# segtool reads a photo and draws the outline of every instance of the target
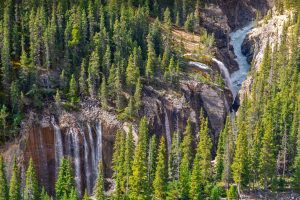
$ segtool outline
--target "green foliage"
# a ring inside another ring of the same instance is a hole
[[[95,199],[98,200],[103,200],[105,199],[104,192],[104,181],[103,168],[103,164],[101,160],[98,165],[98,174],[96,182],[95,191]]]
[[[32,159],[30,159],[28,168],[26,174],[26,184],[24,192],[24,200],[36,200],[40,199],[40,193],[37,179]]]
[[[52,200],[52,199],[47,193],[43,187],[40,195],[40,199],[43,200]]]
[[[21,187],[21,177],[19,167],[18,167],[16,158],[14,158],[13,164],[11,177],[10,182],[9,195],[9,199],[14,200],[20,200],[22,198]]]
[[[74,182],[73,173],[72,169],[71,162],[68,158],[64,158],[61,160],[61,164],[60,166],[57,180],[55,184],[56,198],[56,199],[60,200],[66,198],[64,197],[71,198],[72,191],[74,187]]]
[[[179,169],[180,170],[179,177],[180,184],[181,190],[181,194],[182,198],[188,198],[190,187],[190,179],[191,173],[190,168],[192,157],[192,151],[191,147],[192,143],[192,131],[191,122],[192,121],[188,120],[185,132],[184,131],[184,136],[183,140],[181,144],[181,155],[182,157]]]
[[[238,196],[237,187],[233,185],[231,185],[229,189],[227,191],[227,199],[232,200],[237,200],[238,198]]]
[[[143,117],[140,122],[139,129],[138,138],[138,142],[135,150],[133,163],[132,166],[132,175],[130,178],[130,182],[129,180],[130,186],[129,196],[130,198],[141,199],[148,199],[149,196],[147,172],[147,155],[148,133],[147,122],[145,117]]]
[[[71,77],[70,83],[69,86],[69,90],[68,97],[71,104],[72,105],[73,105],[79,101],[78,96],[77,84],[75,78],[74,73]]]
[[[0,154],[0,200],[7,200],[9,196],[9,192],[8,188],[6,175],[5,171],[5,167],[3,159],[3,158]]]
[[[153,193],[153,197],[156,199],[161,199],[161,200],[165,199],[166,194],[167,180],[167,175],[166,156],[166,152],[165,141],[163,137],[162,137],[160,141],[156,166],[155,178],[153,182],[153,186],[154,190]]]

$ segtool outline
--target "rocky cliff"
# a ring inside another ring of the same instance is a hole
[[[33,159],[40,181],[52,195],[59,159],[63,156],[72,157],[77,187],[81,193],[87,186],[90,193],[94,183],[97,168],[95,164],[99,159],[103,159],[105,175],[107,179],[107,187],[111,187],[109,183],[112,173],[111,167],[114,139],[117,130],[127,131],[129,123],[133,125],[135,132],[137,131],[137,121],[119,121],[117,113],[104,111],[99,108],[99,102],[87,98],[76,111],[65,111],[55,104],[51,104],[40,113],[28,111],[26,119],[22,124],[20,137],[8,144],[0,150],[4,155],[6,161],[10,164],[14,154],[18,159],[24,173],[30,157]],[[213,151],[215,152],[219,133],[223,128],[225,120],[231,106],[228,102],[232,102],[230,91],[221,88],[213,84],[203,82],[192,76],[183,75],[178,87],[174,87],[159,80],[154,84],[149,85],[145,83],[143,91],[143,106],[139,114],[147,117],[151,134],[164,135],[170,139],[173,132],[178,130],[182,133],[189,117],[193,125],[194,135],[198,132],[200,122],[198,116],[202,108],[209,121],[210,133],[214,144]],[[207,30],[215,35],[217,47],[216,55],[226,66],[232,72],[238,69],[231,46],[229,44],[229,33],[235,28],[243,25],[253,17],[257,7],[265,11],[266,7],[259,7],[258,5],[266,5],[264,0],[260,1],[256,8],[254,1],[233,1],[218,1],[206,7],[202,13],[202,23]]]

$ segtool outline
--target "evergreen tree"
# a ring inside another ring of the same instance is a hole
[[[233,178],[234,182],[236,182],[238,186],[238,191],[240,190],[240,186],[244,187],[248,187],[247,186],[249,182],[249,161],[248,144],[248,140],[245,129],[240,129],[238,137],[236,146],[235,155],[232,166],[232,170]]]
[[[224,181],[226,188],[229,188],[229,185],[232,179],[232,175],[231,166],[233,161],[234,149],[234,140],[232,124],[233,123],[231,120],[227,120],[228,122],[228,129],[224,133],[223,138],[224,136],[224,149],[223,164],[224,170],[223,168],[222,179]]]
[[[153,135],[150,140],[149,143],[148,163],[147,168],[147,174],[149,186],[149,189],[150,187],[152,192],[153,181],[155,177],[156,168],[157,160],[157,143],[156,139],[157,140],[155,135]]]
[[[149,34],[147,37],[147,43],[148,48],[147,53],[147,62],[146,67],[145,74],[148,79],[153,79],[154,77],[155,70],[156,64],[156,55],[153,42],[152,41],[153,39],[151,35]]]
[[[140,77],[137,81],[135,89],[134,97],[134,101],[135,105],[134,106],[137,114],[140,109],[142,105],[142,87]]]
[[[60,166],[57,180],[55,186],[56,198],[57,200],[64,199],[64,195],[65,196],[70,199],[72,191],[74,187],[74,182],[73,173],[72,169],[71,162],[68,158],[64,158],[61,160],[61,164]]]
[[[104,192],[104,183],[103,166],[102,161],[100,161],[98,165],[98,176],[96,181],[95,192],[95,199],[98,200],[103,200],[105,199]]]
[[[43,187],[40,195],[40,199],[43,200],[52,200],[52,199],[47,193]]]
[[[5,167],[3,159],[3,158],[0,154],[0,200],[8,200],[9,194],[8,196],[9,192],[8,194],[9,191],[8,188],[6,175],[5,171]]]
[[[19,167],[17,165],[17,161],[15,157],[13,163],[11,178],[10,181],[9,195],[9,199],[12,200],[18,200],[22,199],[21,188],[21,180]]]
[[[148,133],[147,122],[145,117],[143,117],[140,122],[139,128],[138,141],[135,151],[134,158],[132,166],[132,175],[130,179],[130,191],[129,196],[130,198],[139,199],[148,199],[149,197],[148,189],[147,172],[147,146],[148,141],[147,137]]]
[[[89,92],[92,97],[95,97],[97,92],[97,88],[99,83],[99,72],[100,69],[99,58],[100,60],[98,52],[95,50],[94,50],[91,55],[89,64],[88,69],[88,82]]]
[[[201,193],[201,186],[203,187],[207,185],[209,182],[211,178],[212,173],[211,166],[211,152],[212,144],[211,139],[209,135],[208,128],[208,120],[203,118],[200,114],[201,121],[201,126],[199,136],[200,136],[200,140],[197,149],[196,155],[194,161],[190,185],[190,198],[193,199],[201,199],[202,194]]]
[[[188,198],[189,194],[190,186],[190,176],[191,170],[190,172],[190,167],[192,156],[192,151],[191,147],[192,143],[192,132],[191,121],[189,120],[188,119],[186,129],[184,133],[184,137],[181,146],[181,151],[182,157],[180,165],[179,180],[180,181],[181,193],[182,198]]]
[[[133,55],[130,55],[129,57],[128,64],[126,70],[126,83],[127,85],[130,89],[133,88],[139,77],[139,70],[138,66],[135,65]]]
[[[166,195],[167,179],[167,175],[166,156],[166,152],[165,141],[163,137],[161,137],[158,153],[156,168],[155,177],[153,183],[153,190],[154,188],[153,194],[153,198],[156,199],[161,199],[161,200],[165,199]]]
[[[228,130],[230,125],[230,121],[229,117],[227,117],[223,131],[220,133],[218,143],[217,153],[216,158],[216,162],[215,171],[216,177],[215,177],[217,181],[219,181],[221,180],[224,168],[224,158],[225,142],[224,140],[225,138],[228,134]]]
[[[86,59],[83,59],[82,61],[80,74],[79,83],[80,93],[84,95],[87,95],[88,93],[87,77],[86,68]]]
[[[115,140],[113,157],[112,164],[113,164],[112,168],[114,172],[113,177],[115,180],[115,185],[116,190],[114,196],[117,198],[121,198],[125,189],[124,188],[124,183],[123,185],[124,177],[125,172],[124,174],[125,150],[125,135],[123,132],[119,131],[118,131],[116,135],[116,140]]]
[[[40,194],[39,190],[38,183],[32,159],[30,159],[28,168],[26,174],[26,184],[24,194],[24,200],[36,200],[40,199]]]
[[[101,88],[100,95],[101,105],[103,109],[107,109],[108,105],[108,102],[107,97],[108,99],[108,93],[106,84],[106,80],[105,76],[103,76],[101,85],[100,90]]]
[[[77,86],[77,85],[74,74],[71,77],[69,87],[69,91],[68,95],[70,103],[73,105],[77,103],[78,101]]]
[[[125,146],[125,153],[124,168],[123,166],[124,172],[124,179],[125,193],[127,197],[129,190],[130,177],[132,173],[132,165],[134,157],[133,158],[134,154],[135,145],[134,143],[132,126],[129,127],[129,131],[127,134]]]
[[[272,133],[272,129],[270,116],[265,116],[263,120],[264,122],[264,129],[265,131],[264,135],[262,139],[262,147],[260,152],[259,163],[260,176],[263,183],[266,190],[270,179],[274,176],[275,166],[276,166],[276,162],[274,154],[274,142]]]
[[[88,195],[86,190],[83,197],[83,200],[89,200]]]

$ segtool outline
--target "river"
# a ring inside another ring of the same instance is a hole
[[[235,31],[230,34],[230,39],[231,37],[230,43],[233,47],[234,49],[234,53],[236,56],[235,60],[236,60],[239,66],[239,70],[238,70],[231,74],[232,91],[234,99],[238,93],[242,85],[242,84],[246,79],[250,68],[250,64],[247,62],[247,58],[242,52],[242,44],[247,34],[250,32],[254,25],[254,23],[249,24],[243,28],[239,29]]]

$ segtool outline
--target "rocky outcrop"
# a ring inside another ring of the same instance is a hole
[[[122,121],[118,120],[116,113],[104,111],[99,108],[99,102],[91,99],[86,99],[79,106],[79,110],[73,111],[65,111],[59,106],[52,104],[41,113],[37,114],[33,112],[28,113],[27,118],[22,124],[21,131],[21,136],[15,142],[0,150],[3,154],[7,164],[10,166],[14,156],[16,156],[24,174],[30,158],[32,158],[34,162],[40,182],[52,195],[54,191],[55,176],[56,177],[61,156],[67,156],[72,159],[76,185],[81,195],[85,187],[91,188],[94,183],[96,175],[94,172],[95,165],[93,164],[101,158],[104,165],[104,174],[108,181],[112,175],[112,170],[111,165],[115,135],[118,130],[128,131],[128,126],[132,124],[135,132],[137,132],[138,121]],[[178,131],[182,134],[185,128],[187,120],[191,119],[195,139],[201,123],[199,119],[200,110],[202,109],[208,118],[215,152],[218,136],[223,127],[226,116],[229,110],[227,99],[231,98],[229,90],[222,90],[216,86],[202,83],[192,78],[183,76],[178,87],[173,87],[158,80],[155,86],[145,85],[143,91],[143,106],[140,112],[141,116],[145,115],[148,121],[150,134],[163,135],[167,138],[171,138],[174,131]],[[99,136],[101,136],[101,145],[99,142]],[[109,180],[106,185],[109,190]],[[101,152],[101,155],[97,155],[97,152]]]
[[[259,70],[259,68],[263,58],[264,50],[268,41],[273,49],[279,39],[279,41],[283,30],[284,24],[288,21],[289,17],[288,18],[289,13],[287,13],[283,15],[276,15],[266,22],[265,20],[260,21],[255,28],[251,30],[251,31],[247,36],[242,46],[242,52],[248,57],[248,61],[251,65],[252,70]],[[253,80],[253,78],[250,74],[245,82],[244,80],[240,94],[241,98],[244,93],[248,93],[251,91]]]

